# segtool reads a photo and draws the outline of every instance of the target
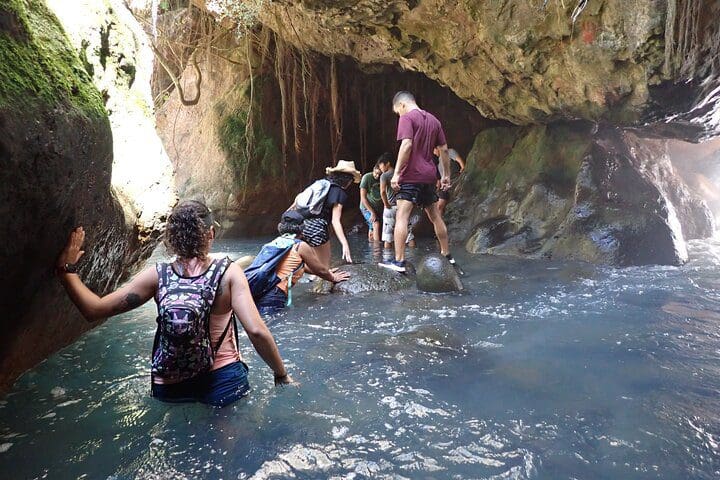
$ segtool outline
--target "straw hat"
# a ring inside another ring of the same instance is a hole
[[[326,174],[335,173],[348,173],[353,175],[354,179],[354,183],[359,183],[361,178],[361,174],[355,167],[354,161],[339,160],[335,167],[326,167]]]

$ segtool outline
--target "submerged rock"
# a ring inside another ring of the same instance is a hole
[[[403,275],[380,267],[375,264],[357,264],[353,265],[340,266],[341,270],[348,272],[352,275],[349,280],[335,284],[322,280],[314,287],[314,291],[318,293],[328,293],[355,294],[372,291],[385,292],[392,292],[412,287],[413,280],[411,275]]]
[[[419,290],[433,293],[443,293],[463,290],[463,285],[455,268],[449,262],[446,258],[439,254],[429,254],[422,258],[417,266],[416,276],[417,286]]]

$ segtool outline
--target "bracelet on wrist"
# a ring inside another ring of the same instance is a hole
[[[57,266],[56,267],[56,272],[58,275],[63,274],[76,274],[77,272],[77,264],[75,264],[65,263],[65,264]]]

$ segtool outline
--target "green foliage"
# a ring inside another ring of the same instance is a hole
[[[247,124],[247,107],[238,107],[228,113],[222,114],[223,107],[218,109],[221,116],[218,132],[220,146],[225,153],[235,175],[240,187],[251,190],[261,182],[265,182],[271,178],[279,178],[282,174],[282,155],[273,138],[263,131],[258,120],[253,121],[253,129],[248,137]]]
[[[0,17],[6,27],[0,30],[0,108],[11,108],[19,111],[34,104],[40,104],[45,108],[64,104],[89,117],[105,117],[106,113],[101,95],[94,86],[90,77],[77,54],[70,44],[59,22],[42,0],[0,0]]]

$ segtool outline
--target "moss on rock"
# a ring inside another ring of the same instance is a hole
[[[0,0],[0,15],[2,28],[0,32],[0,108],[19,110],[38,103],[45,107],[52,107],[63,104],[89,117],[107,117],[102,98],[92,82],[80,59],[70,44],[59,22],[42,0]]]
[[[254,98],[252,110],[252,132],[248,133],[249,89],[247,85],[239,87],[240,92],[240,99],[233,99],[233,94],[225,101],[220,101],[215,107],[219,119],[217,132],[219,144],[224,153],[240,187],[250,189],[259,182],[271,178],[280,178],[283,173],[283,164],[282,155],[273,137],[263,130],[260,114],[262,101],[259,95]],[[255,78],[255,83],[261,83],[261,79]],[[248,146],[248,138],[252,142]]]
[[[466,182],[479,197],[484,197],[497,188],[503,189],[507,187],[523,191],[536,182],[545,183],[557,190],[564,191],[573,187],[584,155],[592,140],[576,127],[562,125],[527,127],[526,128],[502,127],[485,130],[477,136],[473,149],[469,156]]]

